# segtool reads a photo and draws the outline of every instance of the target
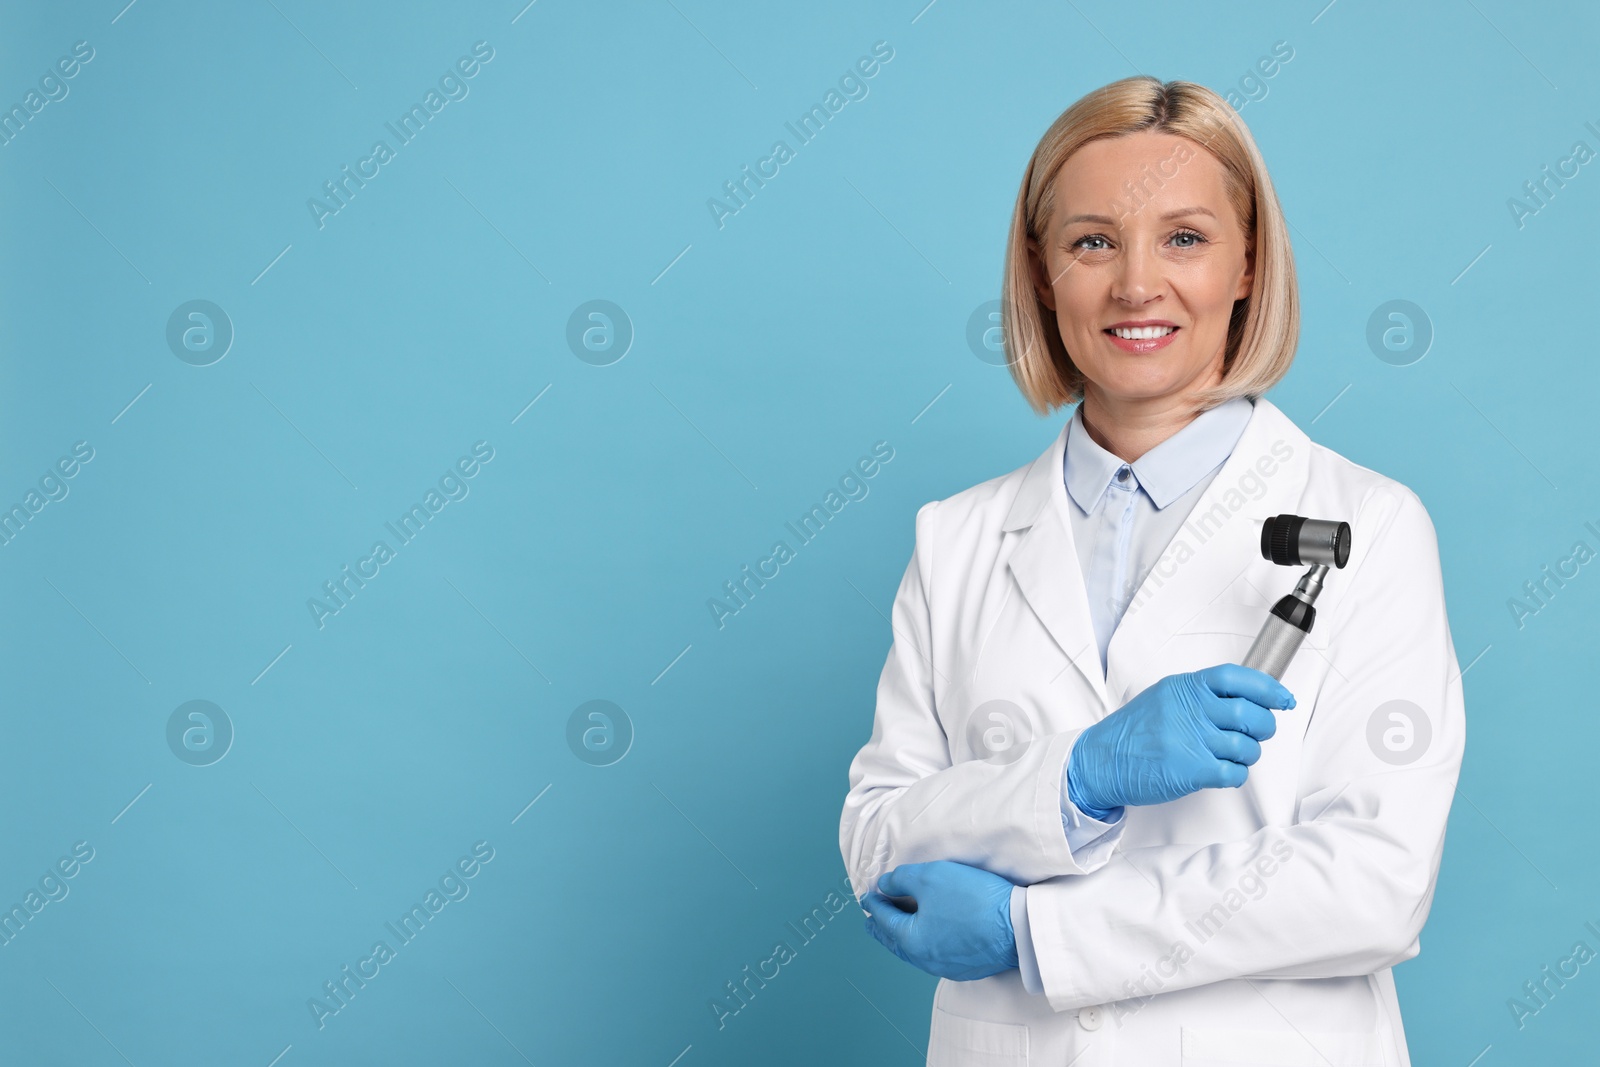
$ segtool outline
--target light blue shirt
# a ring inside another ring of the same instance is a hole
[[[1074,507],[1068,509],[1104,674],[1109,642],[1135,592],[1186,519],[1236,445],[1254,411],[1248,398],[1236,397],[1199,414],[1180,430],[1129,464],[1094,441],[1084,426],[1081,404],[1069,424],[1064,460],[1065,487]]]
[[[1235,447],[1253,413],[1253,401],[1237,396],[1198,415],[1177,432],[1129,464],[1094,441],[1084,427],[1081,403],[1067,428],[1063,478],[1072,505],[1068,510],[1104,674],[1109,642],[1134,595]],[[1099,821],[1080,811],[1068,798],[1066,769],[1061,781],[1061,808],[1068,845],[1079,862],[1094,862],[1096,853],[1114,845],[1110,832],[1122,823],[1124,809],[1113,809],[1110,821]],[[1018,886],[1012,892],[1011,911],[1024,987],[1034,994],[1043,993],[1026,914],[1025,887]]]

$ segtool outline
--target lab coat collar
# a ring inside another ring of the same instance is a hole
[[[1068,495],[1061,475],[1070,423],[1065,424],[1048,449],[1025,469],[1002,529],[1021,532],[1008,564],[1027,601],[1063,651],[1097,693],[1108,713],[1122,702],[1120,664],[1156,649],[1220,598],[1271,602],[1261,590],[1250,589],[1244,572],[1258,565],[1272,567],[1260,557],[1259,541],[1262,520],[1275,514],[1294,512],[1306,485],[1311,441],[1307,436],[1269,400],[1257,398],[1238,442],[1136,593],[1108,645],[1107,670],[1102,674],[1081,568],[1072,535]]]
[[[1192,488],[1226,459],[1242,434],[1253,412],[1250,399],[1236,396],[1197,415],[1180,430],[1129,464],[1139,484],[1157,507],[1163,509]],[[1065,483],[1070,498],[1087,514],[1091,514],[1104,498],[1108,484],[1125,461],[1093,440],[1086,429],[1081,403],[1067,426]]]

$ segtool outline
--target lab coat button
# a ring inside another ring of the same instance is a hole
[[[1098,1030],[1101,1025],[1101,1009],[1098,1005],[1079,1009],[1077,1016],[1079,1023],[1085,1030],[1092,1031]]]

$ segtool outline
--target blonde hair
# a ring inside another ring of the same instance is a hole
[[[1118,80],[1087,94],[1062,112],[1043,136],[1028,163],[1014,209],[1005,258],[1001,307],[1004,350],[1011,374],[1032,408],[1041,415],[1084,396],[1085,378],[1064,347],[1054,313],[1039,300],[1028,265],[1029,246],[1039,249],[1056,203],[1055,179],[1066,160],[1088,142],[1147,130],[1185,137],[1210,153],[1223,165],[1227,195],[1254,251],[1254,275],[1250,295],[1235,304],[1228,331],[1221,384],[1198,394],[1199,411],[1236,396],[1259,396],[1285,376],[1298,346],[1299,312],[1295,268],[1285,220],[1263,160],[1249,132],[1237,113],[1214,91],[1184,80],[1164,83],[1149,75]]]

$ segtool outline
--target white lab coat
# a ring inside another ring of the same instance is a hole
[[[1239,442],[1138,592],[1112,637],[1103,677],[1061,479],[1065,429],[1035,462],[918,510],[913,554],[892,607],[892,645],[879,682],[872,736],[851,763],[840,846],[858,898],[894,865],[944,859],[980,866],[1022,885],[1045,995],[1028,994],[1017,969],[969,983],[941,979],[934,1000],[927,1064],[1220,1067],[1229,1064],[1404,1067],[1409,1061],[1391,967],[1416,955],[1433,894],[1465,736],[1461,675],[1447,622],[1434,525],[1411,490],[1314,443],[1273,404],[1261,397]],[[1271,604],[1291,589],[1306,568],[1274,566],[1259,551],[1262,519],[1282,512],[1350,522],[1354,536],[1347,567],[1329,571],[1313,630],[1281,680],[1297,696],[1240,789],[1206,789],[1166,804],[1130,807],[1098,849],[1069,850],[1059,809],[1062,768],[1077,735],[1164,676],[1243,659]],[[988,760],[973,745],[991,711],[1019,708],[1029,745]]]

